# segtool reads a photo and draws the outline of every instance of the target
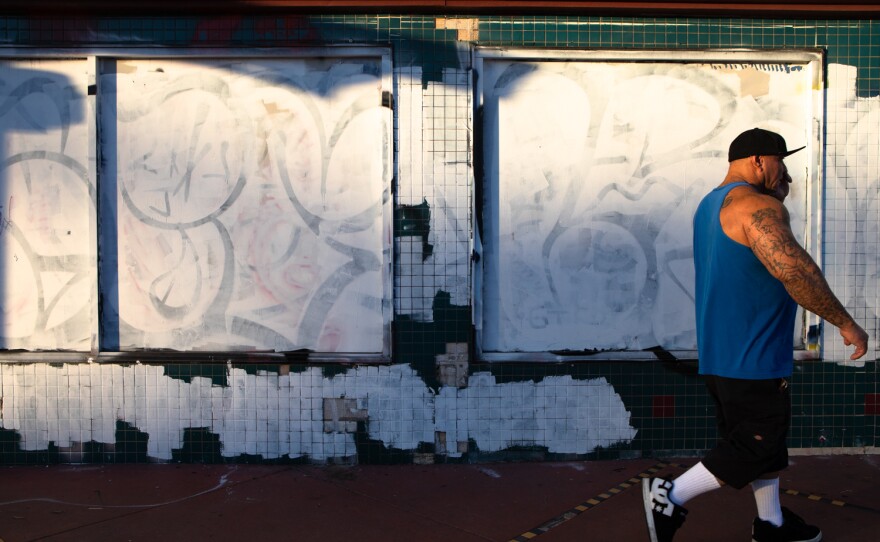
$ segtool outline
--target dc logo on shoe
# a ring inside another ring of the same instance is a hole
[[[668,492],[672,489],[672,484],[670,481],[662,479],[655,479],[654,482],[651,493],[653,510],[658,513],[671,517],[674,508],[668,497]]]

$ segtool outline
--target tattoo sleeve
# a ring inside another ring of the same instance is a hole
[[[852,322],[852,318],[832,291],[818,266],[812,258],[795,239],[790,227],[788,214],[783,207],[781,211],[771,207],[764,207],[751,214],[749,228],[751,233],[749,237],[752,251],[774,277],[780,280],[794,300],[807,310],[814,313],[838,327]]]

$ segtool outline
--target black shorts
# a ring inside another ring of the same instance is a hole
[[[705,375],[706,385],[715,403],[719,437],[719,442],[703,459],[704,466],[717,478],[732,487],[739,489],[765,474],[782,470],[788,466],[788,451],[786,443],[791,417],[791,398],[787,379],[747,380]]]

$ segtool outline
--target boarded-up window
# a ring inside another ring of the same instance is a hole
[[[77,145],[88,149],[90,120],[99,159],[96,174],[84,185],[97,187],[97,195],[66,201],[64,209],[87,226],[97,213],[98,232],[83,232],[82,260],[91,272],[85,291],[75,298],[89,317],[89,332],[72,343],[56,335],[48,340],[21,339],[28,349],[88,349],[90,341],[104,351],[148,350],[197,351],[295,351],[387,357],[390,353],[391,110],[383,105],[383,94],[390,91],[390,57],[385,50],[351,48],[309,51],[290,57],[180,58],[169,53],[142,57],[131,54],[90,59],[96,115],[79,114]],[[32,216],[36,222],[57,220],[59,213],[48,208]],[[86,95],[86,80],[70,82],[71,94]],[[87,164],[84,150],[76,162]]]
[[[481,49],[477,56],[482,138],[480,225],[477,304],[478,348],[485,359],[510,359],[524,354],[529,359],[557,359],[561,356],[638,357],[660,349],[690,356],[696,347],[693,299],[692,215],[701,197],[725,178],[729,143],[739,132],[757,126],[780,132],[792,146],[808,145],[808,149],[785,160],[795,181],[788,203],[799,239],[815,252],[817,221],[808,220],[819,190],[819,158],[821,151],[821,55],[811,52],[590,52]],[[795,344],[804,349],[804,320],[800,317]]]
[[[24,60],[8,59],[0,61],[0,258],[0,348],[28,350],[48,349],[89,351],[94,345],[97,309],[95,288],[97,272],[96,252],[93,108],[89,107],[87,97],[90,65],[84,58],[61,60]]]

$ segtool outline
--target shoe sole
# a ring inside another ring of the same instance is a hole
[[[820,532],[818,536],[808,540],[806,539],[798,541],[794,541],[797,542],[821,542],[822,538],[822,533]],[[752,542],[758,542],[756,539],[752,538]]]
[[[642,488],[643,501],[648,532],[650,538],[650,542],[659,542],[656,533],[655,524],[653,518],[653,507],[650,492],[650,486],[651,482],[650,478],[643,478],[641,482]]]

